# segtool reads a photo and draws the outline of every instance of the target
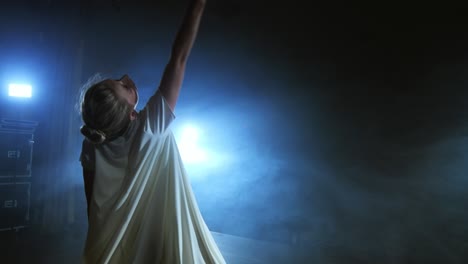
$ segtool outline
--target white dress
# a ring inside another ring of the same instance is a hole
[[[84,148],[81,157],[82,166],[95,169],[95,175],[89,211],[89,226],[83,256],[83,263],[95,264],[100,263],[131,263],[192,264],[210,263],[221,264],[225,261],[201,215],[178,150],[174,136],[169,127],[175,117],[159,90],[150,100],[124,135],[106,144]],[[94,153],[86,152],[85,149],[91,149]]]

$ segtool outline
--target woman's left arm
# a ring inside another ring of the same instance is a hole
[[[163,74],[159,88],[159,89],[173,111],[178,99],[184,76],[186,64],[198,32],[199,27],[206,2],[206,0],[191,0],[190,5],[185,16],[174,41],[169,62],[166,67]]]

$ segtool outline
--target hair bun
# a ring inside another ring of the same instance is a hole
[[[83,126],[82,126],[80,130],[83,135],[91,142],[95,144],[100,144],[102,143],[106,140],[106,136],[102,131],[91,128],[85,125]]]

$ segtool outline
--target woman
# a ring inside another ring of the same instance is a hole
[[[169,127],[174,118],[174,111],[182,83],[188,57],[196,37],[206,0],[191,0],[190,6],[174,42],[171,57],[165,69],[159,88],[138,114],[135,109],[138,102],[138,91],[133,82],[127,75],[117,80],[110,79],[99,82],[88,89],[82,102],[82,117],[85,124],[80,130],[86,138],[83,143],[81,161],[83,166],[86,195],[88,203],[88,219],[89,225],[83,258],[83,263],[184,263],[226,263],[200,213],[178,151],[174,137]]]

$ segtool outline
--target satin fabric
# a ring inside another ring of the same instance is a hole
[[[82,153],[81,160],[84,167],[94,168],[95,175],[89,211],[89,227],[82,262],[87,264],[110,263],[200,264],[205,263],[223,264],[225,261],[201,215],[185,169],[173,134],[169,128],[175,116],[158,90],[139,114],[137,120],[133,121],[125,135],[105,144],[82,149],[93,149],[95,153]],[[94,161],[90,157],[94,157]]]

